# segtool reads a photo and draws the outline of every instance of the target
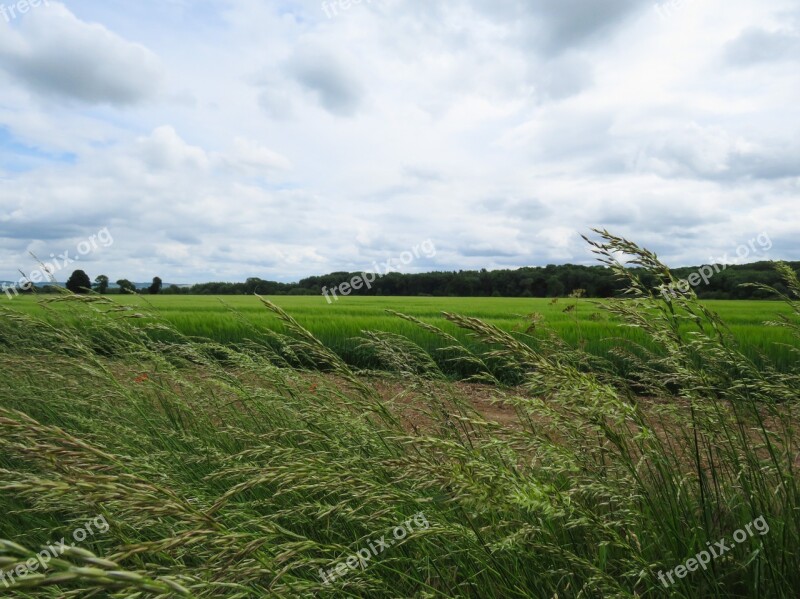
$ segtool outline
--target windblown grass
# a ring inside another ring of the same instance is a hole
[[[392,317],[439,340],[438,361],[407,336],[378,331],[363,334],[357,344],[404,389],[397,397],[383,397],[376,377],[362,375],[274,303],[263,300],[263,309],[277,318],[284,332],[255,327],[238,347],[185,336],[171,324],[103,298],[59,298],[63,320],[3,310],[0,322],[0,511],[0,570],[10,571],[50,541],[66,536],[88,519],[102,514],[111,526],[35,574],[0,592],[8,597],[490,597],[795,597],[800,584],[796,403],[800,373],[794,360],[784,372],[748,358],[718,316],[690,295],[667,302],[644,287],[613,259],[622,251],[669,282],[670,274],[650,253],[602,231],[593,248],[630,283],[630,299],[607,304],[610,313],[645,336],[651,344],[620,348],[615,360],[628,366],[624,378],[610,361],[537,328],[535,338],[448,311],[446,328],[402,314]],[[763,514],[771,529],[666,589],[656,577]],[[420,511],[429,523],[359,569],[326,586],[318,574]],[[496,401],[517,411],[516,423],[502,426],[487,420],[443,371],[442,363],[455,364],[480,385],[493,385]],[[783,268],[794,295],[785,299],[787,318],[775,320],[795,342],[786,350],[796,358],[800,292],[795,274]],[[456,329],[475,341],[465,344]]]

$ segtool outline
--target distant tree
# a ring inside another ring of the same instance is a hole
[[[246,294],[264,293],[264,289],[269,285],[269,282],[263,281],[260,278],[252,277],[247,279],[244,285],[244,289]]]
[[[82,270],[75,270],[66,283],[66,288],[73,293],[77,294],[84,293],[91,289],[91,281],[88,275]]]
[[[120,293],[135,293],[136,289],[133,283],[126,279],[122,279],[115,282],[120,287]]]
[[[95,289],[98,293],[103,294],[107,292],[109,285],[109,278],[105,275],[99,275],[95,280]]]
[[[153,295],[158,294],[161,290],[163,285],[162,280],[158,277],[154,277],[153,281],[150,287],[148,287],[148,292]]]
[[[548,280],[547,285],[547,293],[548,297],[559,297],[565,294],[565,287],[558,277],[554,276]]]

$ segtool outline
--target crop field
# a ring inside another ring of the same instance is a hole
[[[551,331],[574,347],[580,346],[596,356],[607,356],[614,347],[630,347],[633,342],[654,349],[646,334],[605,309],[603,300],[490,298],[372,297],[351,297],[329,304],[321,297],[295,296],[267,297],[284,310],[351,365],[359,367],[375,366],[370,355],[360,350],[362,332],[369,330],[390,332],[408,338],[436,357],[436,350],[446,345],[441,338],[388,312],[403,313],[442,328],[468,346],[480,347],[465,331],[444,319],[443,312],[478,318],[509,332],[529,332],[534,338]],[[226,344],[265,340],[264,330],[280,332],[284,325],[253,296],[125,296],[112,296],[113,301],[167,322],[184,335],[211,339]],[[794,359],[791,348],[797,346],[797,341],[786,328],[765,326],[765,322],[774,321],[792,312],[783,301],[705,301],[702,305],[719,314],[746,355],[761,365],[763,356],[779,370],[786,370]],[[47,303],[48,296],[20,296],[4,305],[27,313],[68,319],[69,305]]]

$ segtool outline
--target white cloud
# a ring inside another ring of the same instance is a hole
[[[69,9],[54,3],[0,27],[0,248],[4,252],[0,280],[30,262],[26,250],[58,251],[107,225],[116,243],[90,265],[114,278],[148,280],[156,275],[169,282],[259,277],[289,280],[330,271],[367,268],[430,238],[437,244],[437,257],[415,268],[491,268],[592,260],[579,234],[600,225],[647,245],[673,264],[701,263],[766,230],[776,244],[772,257],[797,258],[800,253],[800,92],[795,53],[800,17],[793,0],[707,0],[687,3],[663,20],[650,4],[623,0],[595,3],[573,0],[457,0],[449,4],[417,0],[374,0],[328,19],[317,0],[273,4],[254,0],[159,3],[148,0],[120,9],[86,0],[74,0]]]
[[[232,163],[255,171],[282,171],[291,169],[291,163],[287,158],[254,141],[238,137],[234,141],[234,153],[232,157]]]

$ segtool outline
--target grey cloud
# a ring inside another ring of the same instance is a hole
[[[558,55],[568,50],[602,38],[604,34],[623,23],[627,18],[647,4],[637,0],[607,0],[587,2],[586,0],[474,0],[476,7],[484,13],[506,22],[514,18],[522,24],[521,30],[527,43],[548,56]]]
[[[777,236],[771,233],[770,238],[773,244],[768,254],[768,259],[773,259],[778,256],[790,256],[795,258],[800,256],[800,237],[795,235],[791,236]]]
[[[736,65],[748,66],[765,62],[774,62],[784,60],[790,60],[795,61],[800,60],[800,32],[794,31],[782,30],[771,32],[758,28],[747,28],[738,38],[727,44],[725,51],[725,57],[728,63]]]
[[[663,140],[652,144],[643,152],[639,163],[647,165],[663,176],[674,177],[684,177],[722,181],[734,181],[744,179],[759,179],[770,180],[796,177],[800,176],[800,145],[793,142],[772,141],[769,147],[760,146],[752,142],[744,143],[723,131],[691,129],[671,134]]]
[[[800,177],[800,148],[788,148],[783,151],[776,149],[769,151],[750,154],[733,154],[730,162],[730,171],[736,178],[745,177],[756,179],[778,179]]]
[[[320,104],[330,113],[339,116],[354,116],[362,101],[364,93],[361,84],[347,68],[329,51],[307,48],[299,52],[291,58],[286,66],[287,72],[291,79],[316,96]]]
[[[200,245],[204,242],[197,236],[187,232],[179,231],[167,231],[167,237],[172,240],[187,245]]]
[[[584,157],[595,159],[605,159],[607,154],[614,146],[611,132],[616,118],[609,112],[591,110],[581,111],[556,109],[542,114],[538,122],[535,135],[532,140],[535,144],[533,152],[537,159],[549,162],[556,162]]]
[[[0,68],[6,71],[31,90],[42,95],[72,99],[92,104],[113,104],[124,105],[138,103],[155,94],[162,76],[161,66],[157,57],[143,46],[126,41],[102,26],[81,21],[60,4],[54,4],[48,8],[42,7],[28,14],[18,32],[9,29],[4,35],[6,39],[0,41]]]
[[[592,65],[585,59],[573,54],[569,54],[557,58],[543,65],[532,74],[533,81],[538,86],[543,97],[553,100],[561,100],[575,95],[583,91],[592,85],[594,81],[594,75]]]
[[[551,214],[552,210],[543,202],[536,198],[513,199],[503,198],[489,198],[482,201],[478,202],[477,206],[480,210],[490,214],[501,214],[513,218],[528,221],[534,221],[542,219]]]
[[[643,3],[638,0],[604,0],[600,2],[587,2],[583,0],[536,0],[528,3],[530,13],[534,19],[540,16],[546,20],[549,26],[542,36],[543,47],[550,53],[559,53],[564,50],[597,39],[609,30],[621,24],[637,7],[641,7]]]
[[[503,257],[510,258],[518,256],[518,252],[514,252],[502,249],[489,245],[477,245],[475,246],[466,246],[457,248],[457,252],[461,255],[467,257]]]
[[[630,229],[636,232],[631,239],[636,240],[646,233],[652,238],[653,233],[674,236],[681,239],[690,239],[703,236],[699,229],[709,225],[718,225],[727,221],[729,216],[722,210],[717,208],[707,208],[686,203],[676,199],[672,201],[665,201],[649,203],[641,208],[634,220],[629,223]],[[615,224],[612,217],[607,222],[611,225]],[[599,220],[603,220],[602,211]]]
[[[77,225],[40,221],[23,223],[15,220],[6,223],[0,222],[0,238],[6,238],[30,241],[31,240],[55,240],[73,237],[81,234],[82,228]]]
[[[609,229],[622,225],[634,225],[640,218],[640,212],[637,206],[607,203],[596,207],[590,211],[593,223],[599,223],[594,227]]]
[[[442,174],[434,169],[416,166],[408,166],[403,169],[404,176],[410,179],[420,182],[440,182],[444,180],[444,178]]]

